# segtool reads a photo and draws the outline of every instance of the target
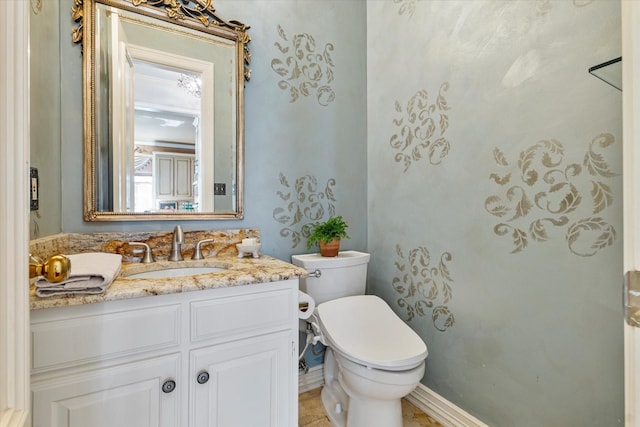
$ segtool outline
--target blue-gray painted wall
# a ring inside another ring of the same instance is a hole
[[[219,14],[251,25],[252,78],[246,85],[245,219],[241,221],[180,221],[185,229],[260,227],[264,253],[286,260],[306,250],[305,239],[296,240],[301,226],[316,216],[326,217],[333,208],[351,224],[344,248],[371,251],[368,290],[385,298],[393,309],[426,340],[429,348],[425,385],[491,426],[610,426],[623,424],[623,379],[621,291],[622,254],[621,93],[586,73],[588,67],[620,55],[620,3],[606,0],[539,1],[333,0],[216,0]],[[32,161],[47,178],[41,184],[47,194],[38,216],[32,215],[32,235],[46,236],[54,233],[172,229],[175,222],[85,223],[82,218],[82,78],[80,49],[70,41],[72,1],[43,2],[42,11],[32,13],[32,74]],[[324,89],[304,95],[299,89],[305,77],[283,78],[277,67],[291,56],[293,39],[302,41],[306,53],[321,54],[313,82]]]

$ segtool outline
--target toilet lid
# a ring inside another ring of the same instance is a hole
[[[387,370],[402,370],[409,369],[420,364],[426,357],[428,353],[427,348],[423,340],[399,318],[381,298],[373,295],[359,295],[340,298],[325,302],[318,305],[317,310],[322,327],[322,331],[330,346],[344,356],[356,362],[369,367]]]

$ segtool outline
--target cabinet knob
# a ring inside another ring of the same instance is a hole
[[[166,380],[162,385],[162,391],[165,393],[171,393],[176,387],[176,382],[173,380]]]
[[[201,372],[197,375],[197,382],[200,384],[204,384],[208,382],[209,378],[209,373],[205,371]]]

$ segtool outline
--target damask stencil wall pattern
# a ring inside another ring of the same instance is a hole
[[[563,231],[569,251],[576,255],[586,257],[595,255],[598,251],[613,244],[617,236],[615,228],[602,215],[614,202],[614,196],[610,186],[611,180],[620,175],[610,170],[602,151],[612,146],[616,142],[612,134],[604,133],[594,137],[581,163],[567,163],[563,145],[555,139],[540,141],[520,152],[517,162],[510,161],[499,148],[495,148],[493,154],[496,162],[503,172],[490,174],[490,178],[503,190],[502,194],[488,196],[485,201],[485,211],[504,221],[494,225],[494,233],[499,236],[511,235],[514,248],[511,253],[521,252],[528,246],[530,239],[537,242],[545,242],[557,237],[559,231]]]
[[[431,312],[431,319],[435,328],[439,331],[445,331],[454,324],[454,316],[446,304],[452,300],[452,289],[450,285],[453,281],[446,263],[452,261],[452,255],[448,252],[444,252],[437,261],[437,266],[433,263],[429,250],[423,246],[410,249],[406,258],[400,245],[396,244],[397,261],[394,263],[397,271],[392,281],[392,287],[399,295],[397,302],[398,306],[406,311],[406,321],[412,321],[416,315],[422,317]]]
[[[537,0],[536,5],[537,10],[539,14],[544,14],[551,10],[553,6],[552,7],[553,0]],[[584,7],[590,5],[594,0],[572,0],[572,5],[575,7]]]
[[[418,3],[425,0],[393,0],[393,3],[399,5],[398,12],[399,17],[406,14],[410,17],[412,17],[416,10]],[[529,2],[535,7],[537,15],[544,15],[549,12],[550,12],[553,7],[553,2],[558,0],[537,0]],[[592,4],[594,0],[572,0],[572,5],[575,7],[584,7]],[[514,4],[515,1],[511,0]]]
[[[319,187],[317,178],[311,175],[307,175],[296,178],[292,189],[287,178],[280,172],[279,179],[282,189],[276,193],[286,206],[273,209],[273,219],[286,226],[280,230],[281,237],[289,237],[293,240],[291,248],[295,248],[301,243],[302,238],[308,238],[312,226],[335,215],[336,211],[335,205],[336,199],[333,190],[336,184],[336,179],[329,178],[323,188]]]
[[[293,35],[290,42],[283,28],[278,24],[278,33],[283,43],[276,41],[274,44],[282,56],[271,61],[271,67],[282,79],[277,83],[281,90],[289,91],[291,103],[298,100],[300,96],[315,96],[320,105],[326,106],[335,100],[335,93],[331,85],[334,79],[334,65],[331,53],[334,49],[333,44],[327,43],[322,50],[318,51],[314,37],[306,33]]]
[[[429,372],[420,382],[490,426],[578,425],[585,426],[614,425],[624,413],[621,397],[620,351],[618,276],[623,253],[620,94],[587,73],[588,67],[615,56],[620,44],[618,3],[605,0],[461,0],[376,0],[367,2],[367,106],[368,230],[367,247],[372,254],[366,291],[384,297],[399,317],[421,336],[429,348]],[[421,89],[428,92],[427,108],[436,126],[432,142],[441,137],[450,142],[449,150],[436,166],[430,162],[427,149],[421,147],[420,158],[412,156],[421,117],[408,115],[410,101]],[[440,136],[437,100],[439,87],[446,82],[447,130]],[[592,371],[597,383],[583,376],[598,361],[603,368]],[[583,334],[585,312],[592,317],[590,334]],[[448,274],[429,275],[443,263]],[[374,31],[391,26],[399,28],[394,32]],[[522,363],[525,354],[536,363]],[[408,126],[404,133],[394,120]],[[430,261],[419,261],[428,251]]]
[[[405,173],[412,164],[426,157],[432,165],[439,165],[448,154],[450,149],[450,144],[445,134],[449,126],[447,111],[451,109],[448,104],[444,95],[449,87],[449,82],[444,82],[440,87],[438,94],[434,102],[430,102],[428,91],[420,90],[408,100],[404,109],[398,101],[395,102],[395,111],[401,115],[393,120],[393,125],[397,128],[397,132],[390,137],[390,146],[397,151],[394,157],[395,161],[403,164]]]
[[[416,7],[416,2],[419,0],[393,0],[393,2],[400,5],[398,12],[398,15],[402,15],[406,12],[410,17],[414,14]]]

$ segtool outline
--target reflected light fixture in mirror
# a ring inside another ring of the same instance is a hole
[[[192,219],[242,219],[244,202],[244,83],[250,76],[247,26],[236,21],[225,21],[216,13],[211,1],[193,0],[168,3],[163,0],[77,0],[71,15],[80,24],[74,30],[74,42],[82,42],[83,56],[84,138],[84,218],[88,221],[110,221]]]
[[[187,74],[181,73],[177,81],[177,86],[181,88],[193,96],[199,98],[201,97],[201,90],[202,80],[200,76],[195,76]]]

